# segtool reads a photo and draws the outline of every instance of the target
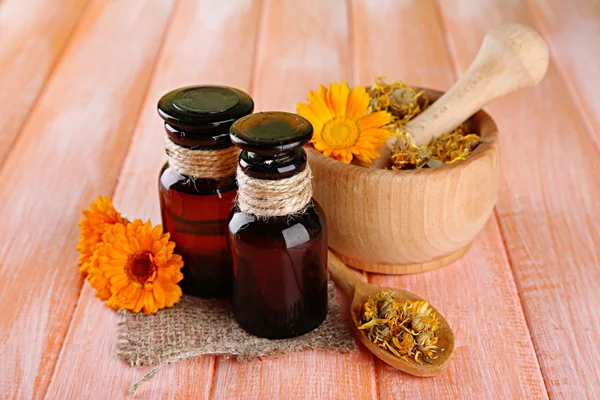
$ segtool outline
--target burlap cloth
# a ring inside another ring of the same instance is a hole
[[[345,352],[355,349],[356,345],[347,327],[347,322],[342,319],[333,284],[329,282],[329,312],[324,322],[314,331],[295,338],[272,340],[255,337],[242,330],[235,322],[229,300],[210,300],[184,296],[173,308],[162,310],[151,316],[122,311],[117,331],[117,356],[132,366],[155,366],[128,390],[132,395],[139,385],[152,378],[160,368],[176,361],[202,355],[222,355],[226,357],[235,357],[240,361],[259,359],[266,356],[298,351],[306,349],[318,349]]]

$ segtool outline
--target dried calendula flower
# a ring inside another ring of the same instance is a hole
[[[440,136],[426,146],[417,146],[412,142],[412,138],[405,128],[406,123],[416,117],[428,107],[428,102],[419,101],[423,91],[419,91],[399,81],[388,84],[381,78],[376,78],[374,85],[370,87],[368,92],[371,97],[370,108],[371,112],[380,111],[388,111],[392,116],[390,122],[382,128],[388,130],[398,139],[392,150],[392,158],[393,164],[391,168],[395,170],[429,168],[433,168],[463,160],[476,148],[480,140],[478,135],[469,132],[466,125],[462,124],[452,132]]]
[[[392,118],[390,122],[387,126],[388,130],[395,125],[410,120],[423,111],[423,109],[417,99],[422,95],[423,91],[418,92],[413,88],[401,82],[397,81],[391,84],[386,84],[383,78],[379,77],[375,79],[375,84],[369,88],[368,92],[371,98],[370,106],[371,112],[386,111],[392,113]]]
[[[394,298],[392,292],[383,291],[368,299],[363,306],[361,315],[362,323],[359,329],[367,331],[367,335],[370,341],[398,357],[407,361],[411,359],[420,364],[424,361],[431,364],[439,352],[444,351],[437,346],[439,327],[439,321],[434,311],[426,301],[399,301]]]

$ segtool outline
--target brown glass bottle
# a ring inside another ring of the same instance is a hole
[[[232,286],[232,261],[226,238],[227,218],[234,203],[237,188],[234,175],[236,160],[231,161],[233,168],[223,176],[215,176],[210,171],[199,173],[193,169],[189,171],[179,164],[187,165],[186,159],[174,158],[170,143],[166,142],[169,159],[160,172],[159,181],[159,193],[163,226],[176,244],[176,252],[182,255],[184,266],[181,270],[185,278],[179,283],[184,293],[202,297],[218,297],[231,295]],[[165,128],[169,140],[180,148],[194,150],[191,158],[199,151],[218,151],[217,156],[228,149],[233,150],[228,130],[235,120],[252,112],[254,103],[246,93],[233,88],[217,86],[192,86],[178,89],[168,93],[161,98],[158,104],[159,115],[165,120]]]
[[[233,296],[233,311],[236,319],[242,328],[254,335],[270,338],[283,338],[301,335],[319,326],[327,315],[327,245],[326,222],[323,210],[312,198],[307,205],[298,212],[287,215],[271,216],[259,215],[243,211],[237,203],[229,219],[229,241],[234,263]],[[236,121],[231,128],[231,139],[242,151],[239,164],[242,172],[252,178],[270,181],[286,179],[302,173],[307,167],[306,153],[301,146],[309,141],[312,135],[312,127],[308,121],[294,114],[270,112],[254,114]]]

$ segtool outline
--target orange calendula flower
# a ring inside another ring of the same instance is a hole
[[[184,277],[180,270],[183,265],[181,256],[173,253],[175,246],[174,242],[169,241],[169,233],[163,233],[162,225],[152,227],[149,221],[145,223],[138,219],[130,223],[118,223],[111,226],[105,232],[93,258],[88,280],[96,290],[96,297],[108,300],[108,307],[136,312],[142,311],[146,314],[152,314],[163,308],[171,307],[180,299],[182,292],[177,283]]]
[[[88,274],[90,266],[90,262],[96,248],[96,245],[101,242],[103,233],[105,232],[106,228],[116,223],[125,221],[118,212],[114,208],[110,198],[103,196],[100,196],[90,205],[89,210],[83,210],[84,217],[79,223],[80,231],[80,235],[76,249],[80,252],[80,257],[78,261],[79,271],[84,277]]]
[[[351,90],[343,80],[341,84],[335,83],[331,84],[328,89],[321,84],[317,92],[309,91],[308,104],[298,103],[296,109],[298,114],[308,119],[314,127],[314,133],[311,142],[316,149],[325,155],[346,163],[350,163],[354,157],[363,162],[369,163],[380,156],[379,148],[385,144],[391,133],[381,127],[389,123],[391,119],[391,114],[385,111],[368,113],[369,105],[371,99],[364,86],[357,86]]]

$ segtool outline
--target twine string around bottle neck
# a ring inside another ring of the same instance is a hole
[[[199,178],[222,179],[231,176],[235,173],[240,151],[240,149],[234,146],[228,147],[224,149],[211,150],[193,149],[183,147],[173,142],[171,138],[165,135],[165,148],[169,161],[169,165],[179,173],[195,179]]]
[[[312,198],[312,172],[308,164],[305,169],[301,172],[288,178],[273,180],[256,179],[244,173],[242,169],[238,166],[236,176],[238,187],[237,202],[241,211],[261,217],[268,217],[292,215],[304,212]]]

